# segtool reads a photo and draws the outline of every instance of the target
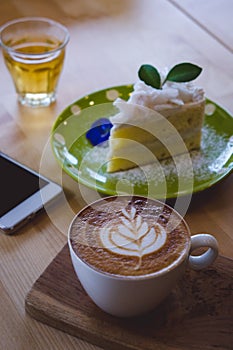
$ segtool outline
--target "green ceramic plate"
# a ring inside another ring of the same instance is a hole
[[[95,92],[78,100],[64,110],[56,121],[53,127],[51,141],[55,157],[65,172],[80,183],[107,195],[121,194],[125,193],[143,195],[158,199],[175,198],[183,195],[187,195],[207,189],[226,177],[233,170],[233,119],[231,115],[215,103],[206,99],[206,112],[202,135],[201,149],[175,158],[129,170],[112,174],[106,173],[106,164],[107,144],[93,147],[86,138],[86,132],[90,129],[93,122],[98,119],[104,117],[108,118],[116,112],[115,108],[112,103],[118,96],[127,100],[132,89],[132,85],[125,85],[110,88]]]

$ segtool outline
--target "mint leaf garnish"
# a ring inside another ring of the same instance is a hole
[[[167,75],[167,76],[164,82],[168,80],[168,81],[179,82],[188,82],[193,80],[199,76],[202,70],[202,68],[196,65],[189,63],[180,63],[182,64],[178,64],[171,69]]]
[[[185,62],[186,63],[181,63],[174,66],[168,73],[163,83],[161,82],[161,78],[159,73],[157,69],[151,65],[147,64],[142,65],[139,70],[138,73],[139,78],[143,81],[148,85],[153,87],[157,89],[162,89],[162,85],[167,81],[180,82],[188,82],[193,80],[199,76],[202,70],[202,68],[196,65],[191,63]]]
[[[151,65],[147,64],[143,65],[142,65],[139,70],[138,73],[139,78],[143,81],[148,85],[153,87],[157,89],[161,89],[161,78],[159,73],[156,68]]]

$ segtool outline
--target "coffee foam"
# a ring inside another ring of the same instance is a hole
[[[133,205],[128,212],[125,208],[121,210],[121,215],[119,215],[120,223],[115,225],[111,222],[102,227],[100,233],[100,237],[103,247],[115,254],[126,256],[135,256],[139,258],[138,265],[134,268],[138,270],[141,266],[142,259],[144,255],[156,252],[158,250],[165,244],[167,237],[166,230],[158,223],[152,225],[147,223],[143,217],[136,213],[136,209]]]
[[[189,238],[189,233],[185,224],[178,215],[169,208],[161,203],[141,197],[136,197],[122,196],[116,200],[114,196],[96,202],[94,205],[84,208],[74,220],[70,232],[70,237],[72,246],[77,255],[88,264],[101,271],[113,274],[127,276],[150,274],[167,267],[174,263],[187,249]]]

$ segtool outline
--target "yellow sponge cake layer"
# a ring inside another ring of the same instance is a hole
[[[166,158],[180,154],[200,147],[201,133],[204,117],[205,101],[203,98],[201,101],[193,102],[177,106],[168,105],[162,108],[157,107],[157,111],[137,105],[130,104],[122,100],[117,106],[120,112],[110,119],[114,126],[110,132],[107,171],[112,172],[123,170],[153,162],[156,159],[160,160]]]

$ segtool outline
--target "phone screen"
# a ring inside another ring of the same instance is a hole
[[[47,184],[48,182],[40,178],[36,175],[14,163],[0,155],[0,217],[4,215],[23,201],[39,190]]]

